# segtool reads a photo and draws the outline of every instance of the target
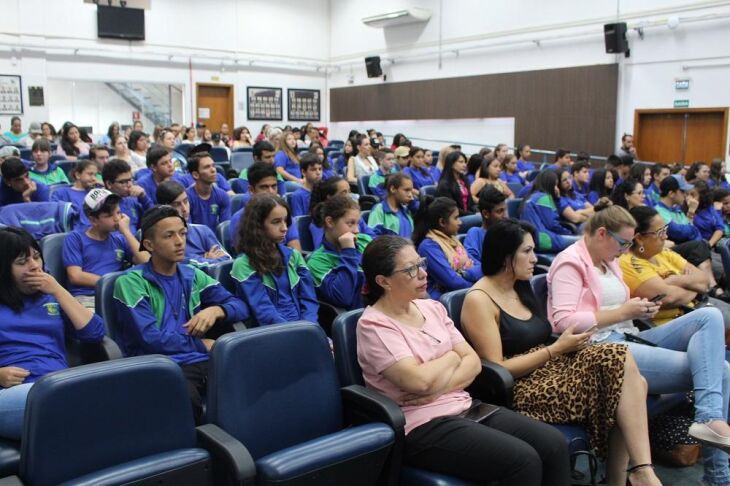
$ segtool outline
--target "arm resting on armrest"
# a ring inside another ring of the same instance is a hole
[[[514,380],[510,372],[500,364],[481,359],[482,370],[467,389],[472,396],[486,402],[502,405],[510,408],[512,405]]]
[[[237,440],[229,434],[214,424],[206,424],[196,428],[198,441],[202,447],[209,451],[213,458],[213,468],[215,476],[220,477],[216,471],[221,465],[225,469],[222,473],[223,477],[232,477],[239,484],[253,484],[256,474],[256,468],[252,457],[248,450]]]

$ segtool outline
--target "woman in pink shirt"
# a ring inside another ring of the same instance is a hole
[[[457,330],[441,304],[428,299],[426,265],[409,240],[395,236],[382,236],[368,245],[363,255],[362,266],[366,281],[364,295],[369,304],[357,325],[358,358],[367,386],[389,397],[401,406],[406,419],[404,460],[412,466],[458,477],[474,482],[510,485],[570,485],[570,470],[566,441],[557,429],[506,409],[491,406],[472,399],[465,389],[481,371],[479,358]]]
[[[585,223],[585,234],[578,242],[558,254],[548,272],[548,316],[555,332],[562,332],[571,327],[578,332],[597,327],[592,339],[594,343],[625,343],[629,348],[643,377],[647,380],[649,394],[695,391],[695,417],[688,434],[703,442],[704,483],[713,486],[730,484],[730,470],[726,451],[730,451],[730,427],[727,422],[730,393],[730,367],[726,361],[723,316],[717,308],[707,307],[694,310],[663,325],[640,332],[633,324],[634,319],[651,319],[662,305],[661,294],[650,300],[630,297],[617,258],[634,244],[636,222],[627,209],[614,205],[598,212]]]

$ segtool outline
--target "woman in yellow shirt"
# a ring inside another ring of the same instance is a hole
[[[706,273],[700,270],[674,251],[663,248],[667,237],[667,225],[659,214],[652,208],[645,206],[633,207],[630,211],[637,224],[633,244],[630,251],[620,257],[620,264],[624,281],[629,288],[632,297],[640,297],[651,299],[661,295],[661,309],[652,319],[658,326],[684,314],[683,306],[695,307],[699,304],[698,296],[709,291],[710,283]],[[708,302],[722,310],[726,328],[730,327],[730,305],[718,299],[708,297]]]

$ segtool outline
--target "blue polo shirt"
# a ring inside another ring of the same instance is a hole
[[[118,232],[110,233],[106,239],[102,241],[92,239],[85,233],[85,229],[79,229],[69,233],[64,240],[62,256],[64,267],[79,266],[85,272],[101,276],[105,274],[122,270],[125,262],[132,263],[132,252],[125,238]],[[73,296],[84,295],[94,295],[96,290],[92,287],[75,286],[69,283],[69,291]]]
[[[62,187],[55,190],[51,197],[51,201],[70,202],[79,214],[79,224],[84,227],[88,227],[90,223],[83,209],[84,199],[88,191],[80,190],[76,189],[72,186],[68,187]]]
[[[20,203],[24,203],[22,193],[16,192],[10,187],[0,178],[0,205],[6,205]],[[49,201],[49,191],[48,186],[40,182],[36,182],[36,191],[31,196],[31,202],[42,202]]]
[[[292,193],[290,201],[291,207],[292,217],[309,214],[309,208],[311,197],[311,191],[303,187]]]
[[[144,189],[147,197],[152,201],[153,205],[157,204],[157,198],[156,193],[158,184],[154,179],[152,172],[151,172],[139,178],[136,183],[138,185]],[[175,181],[186,187],[185,182],[181,175],[175,172],[170,180]]]
[[[713,206],[710,206],[697,212],[692,221],[693,225],[698,229],[701,235],[705,240],[709,240],[715,231],[720,231],[724,233],[724,223],[720,211],[716,210]]]
[[[289,174],[295,177],[301,179],[302,177],[301,168],[298,162],[292,160],[288,157],[284,151],[278,151],[275,155],[274,161],[276,167],[282,167]]]
[[[224,190],[211,185],[212,191],[208,199],[201,199],[193,185],[186,190],[190,204],[190,220],[195,224],[202,224],[214,231],[221,222],[229,220],[231,215],[231,203],[230,198]]]
[[[130,219],[130,231],[134,234],[136,234],[140,220],[147,209],[151,208],[154,204],[152,200],[146,194],[142,197],[138,198],[131,196],[125,197],[120,200],[119,207],[121,212],[127,215]]]

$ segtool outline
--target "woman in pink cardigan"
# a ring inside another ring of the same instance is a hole
[[[723,314],[715,308],[701,308],[662,326],[639,332],[631,320],[651,318],[661,307],[661,298],[656,302],[640,298],[629,298],[629,291],[623,281],[617,258],[632,245],[636,223],[627,210],[617,206],[612,206],[595,214],[585,225],[585,233],[582,239],[559,254],[554,261],[548,274],[548,317],[555,331],[560,333],[575,323],[577,332],[598,327],[592,338],[593,343],[623,342],[629,346],[641,373],[648,383],[649,393],[658,394],[695,390],[695,420],[688,433],[708,446],[703,448],[705,483],[709,485],[730,485],[730,471],[727,452],[730,448],[730,426],[726,423],[730,390],[730,366],[725,361]]]

